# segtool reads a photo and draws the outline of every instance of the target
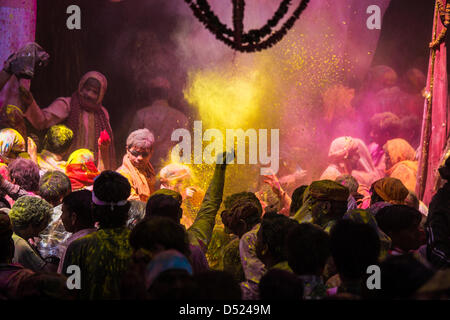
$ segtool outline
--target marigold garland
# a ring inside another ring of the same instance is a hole
[[[303,11],[307,6],[309,0],[301,0],[298,6],[294,11],[292,15],[282,26],[279,30],[273,30],[279,23],[282,18],[286,15],[291,4],[292,0],[283,0],[274,14],[267,22],[264,26],[259,29],[253,29],[245,34],[243,24],[245,4],[245,0],[232,0],[233,10],[233,24],[234,30],[231,30],[227,25],[222,23],[215,13],[212,10],[207,0],[185,0],[193,12],[194,16],[211,32],[220,40],[233,49],[242,52],[251,52],[260,51],[271,47],[281,40],[293,26]]]

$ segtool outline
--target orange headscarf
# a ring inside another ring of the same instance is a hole
[[[373,190],[386,202],[393,204],[404,204],[404,201],[408,195],[408,189],[404,185],[399,179],[388,177],[386,177],[376,181],[372,186]]]
[[[386,142],[384,146],[385,153],[389,156],[392,166],[394,166],[398,163],[402,161],[407,161],[405,160],[414,161],[415,159],[415,151],[412,147],[406,140],[399,138],[393,139]]]
[[[69,157],[65,171],[71,182],[73,191],[81,189],[85,187],[93,185],[95,178],[100,174],[94,162],[94,156],[90,150],[86,149],[80,149],[73,152]]]
[[[414,192],[416,184],[417,175],[418,167],[418,163],[415,159],[415,151],[407,141],[399,138],[390,140],[384,145],[384,149],[386,154],[389,158],[392,166],[386,170],[386,174],[390,177],[400,179],[407,189]]]

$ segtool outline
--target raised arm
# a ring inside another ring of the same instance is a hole
[[[19,95],[22,105],[26,111],[24,115],[32,125],[32,126],[38,130],[43,130],[60,123],[65,120],[68,116],[70,111],[70,99],[66,98],[59,98],[54,101],[50,106],[44,109],[41,109],[36,102],[32,94],[29,90],[22,86],[19,86]]]
[[[280,214],[282,214],[289,217],[289,209],[292,201],[290,197],[287,193],[287,192],[282,189],[280,182],[274,173],[271,175],[267,175],[263,176],[264,182],[265,183],[271,186],[272,191],[273,191],[280,201],[279,215]]]
[[[17,200],[20,196],[28,195],[28,192],[19,186],[12,183],[7,180],[0,174],[0,194],[5,194],[12,198],[13,200]]]
[[[220,207],[222,201],[224,184],[225,180],[226,163],[225,158],[227,153],[223,153],[223,164],[216,164],[215,170],[211,181],[195,220],[192,225],[188,230],[191,242],[192,243],[200,246],[205,253],[211,239],[213,228],[214,228],[216,215]]]

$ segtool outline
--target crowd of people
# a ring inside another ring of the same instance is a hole
[[[180,164],[159,165],[150,163],[156,146],[164,146],[157,128],[145,128],[145,121],[132,130],[127,139],[121,166],[115,166],[114,138],[107,110],[102,105],[107,86],[106,78],[99,71],[85,74],[72,96],[59,98],[48,107],[41,109],[28,89],[20,87],[21,106],[6,105],[1,109],[0,153],[0,299],[40,299],[95,300],[100,299],[241,300],[394,299],[449,299],[450,293],[450,151],[445,153],[440,167],[436,194],[428,207],[415,194],[417,170],[416,142],[398,134],[402,123],[396,114],[382,110],[370,118],[370,144],[351,136],[337,137],[330,145],[328,155],[329,165],[317,179],[301,185],[287,187],[285,182],[293,180],[273,175],[263,177],[275,201],[263,200],[258,190],[223,195],[226,182],[227,153],[217,154],[218,161],[206,192],[194,184],[190,167]],[[381,287],[370,286],[370,266],[379,266]],[[1,86],[13,75],[8,60],[0,74]],[[43,139],[31,133],[30,128],[45,132]],[[151,117],[152,112],[143,112],[139,118]]]

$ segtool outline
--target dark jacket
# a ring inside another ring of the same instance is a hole
[[[429,207],[429,212],[426,223],[427,243],[427,258],[435,268],[440,269],[450,267],[450,182],[447,182],[435,195],[432,200]]]

